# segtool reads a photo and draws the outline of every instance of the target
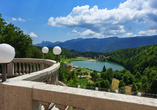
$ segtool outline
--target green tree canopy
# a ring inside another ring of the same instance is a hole
[[[102,72],[105,72],[106,70],[106,68],[104,64]]]
[[[121,87],[125,87],[125,84],[123,80],[120,80],[119,85],[118,87],[121,88]]]
[[[131,88],[131,91],[136,92],[137,90],[136,83],[134,81]]]
[[[142,76],[141,75],[138,71],[135,75],[135,79],[136,78],[140,80]]]
[[[110,82],[108,80],[104,80],[100,83],[101,87],[101,88],[105,88],[109,89],[110,87]]]
[[[9,44],[15,48],[15,56],[16,58],[20,58],[31,57],[32,55],[31,50],[32,45],[33,47],[32,43],[32,39],[28,36],[30,35],[25,35],[21,29],[15,26],[12,23],[6,24],[6,22],[4,22],[4,20],[1,15],[0,13],[0,43],[5,43]]]

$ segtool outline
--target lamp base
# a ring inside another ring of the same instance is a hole
[[[0,65],[2,65],[2,82],[6,81],[7,77],[6,71],[6,67],[8,63],[4,63]]]

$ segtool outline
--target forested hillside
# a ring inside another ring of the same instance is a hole
[[[107,53],[105,53],[106,56],[110,56],[108,60],[111,61],[117,62],[121,64],[127,69],[131,71],[131,72],[138,71],[142,74],[143,74],[143,72],[147,67],[151,68],[153,68],[151,67],[156,68],[157,64],[157,45],[149,45],[140,47],[136,48],[132,48],[122,49],[117,50]]]

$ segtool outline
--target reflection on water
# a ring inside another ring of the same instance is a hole
[[[98,71],[102,71],[104,64],[106,68],[106,69],[111,68],[114,70],[121,70],[125,69],[123,66],[116,63],[111,62],[107,62],[93,61],[72,61],[71,64],[72,66],[76,66],[83,67]]]

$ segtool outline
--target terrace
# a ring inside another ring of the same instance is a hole
[[[60,110],[70,110],[71,105],[72,106],[74,110],[82,110],[86,109],[91,110],[135,110],[133,109],[140,110],[156,110],[157,108],[157,99],[141,97],[114,93],[90,90],[85,89],[68,87],[63,83],[59,81],[58,80],[58,74],[60,66],[60,62],[46,59],[19,58],[14,58],[7,66],[6,72],[8,78],[5,82],[2,75],[3,82],[0,82],[0,110],[42,110],[42,105],[44,106],[45,110],[51,110],[57,108]],[[5,72],[3,69],[2,74]]]

